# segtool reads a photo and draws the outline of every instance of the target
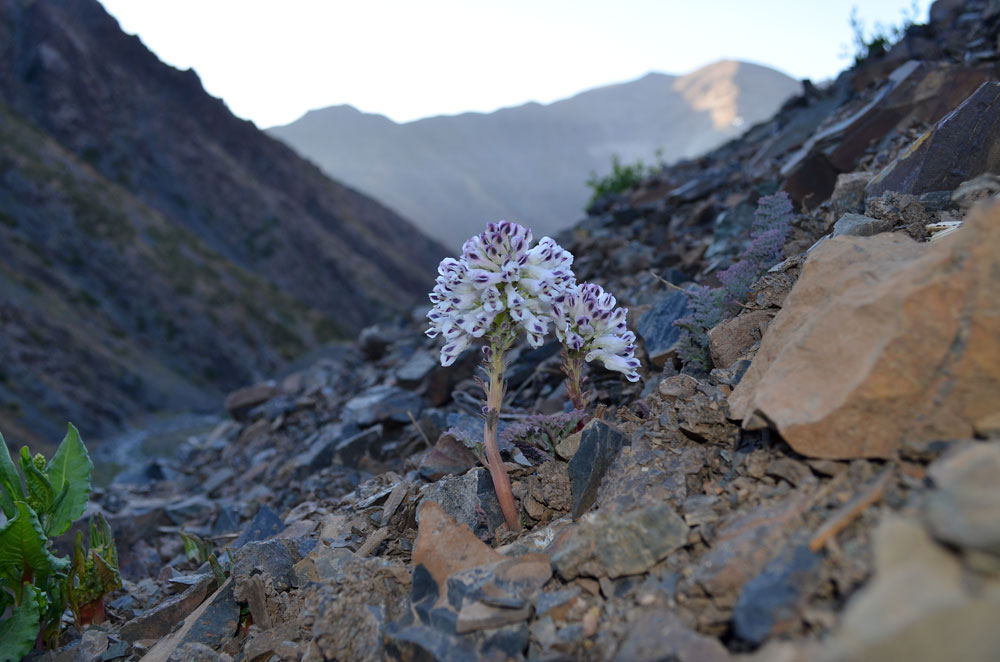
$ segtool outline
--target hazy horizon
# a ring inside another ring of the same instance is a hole
[[[181,69],[194,68],[209,93],[223,99],[235,115],[255,122],[261,128],[288,124],[311,110],[344,104],[403,123],[434,116],[493,111],[530,102],[548,104],[593,88],[634,80],[652,72],[683,75],[719,60],[732,59],[770,67],[797,79],[826,80],[849,66],[853,47],[849,17],[854,1],[840,0],[821,4],[766,0],[751,4],[719,0],[713,5],[630,0],[609,11],[604,3],[558,0],[542,4],[519,0],[506,3],[500,8],[451,0],[436,0],[418,5],[396,2],[349,5],[310,0],[284,5],[277,11],[268,3],[222,0],[208,4],[187,0],[100,0],[127,33],[135,34],[166,63]],[[875,23],[897,25],[911,5],[902,0],[877,0],[861,7],[858,14],[870,31]],[[925,21],[930,0],[915,3],[918,20]]]

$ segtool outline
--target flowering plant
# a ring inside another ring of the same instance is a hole
[[[461,258],[446,258],[439,264],[437,282],[429,297],[433,307],[427,316],[430,322],[428,337],[444,337],[440,363],[448,367],[476,339],[483,339],[486,402],[484,439],[487,463],[508,528],[519,530],[520,524],[509,481],[499,453],[497,431],[504,392],[504,355],[523,330],[531,347],[541,346],[552,322],[558,338],[563,342],[566,360],[567,390],[577,407],[582,408],[582,363],[597,358],[609,369],[623,371],[632,382],[638,380],[639,361],[633,357],[635,335],[625,328],[626,309],[615,308],[615,298],[595,284],[577,285],[571,267],[574,257],[547,236],[532,248],[532,231],[513,222],[489,223],[485,232],[464,242]]]

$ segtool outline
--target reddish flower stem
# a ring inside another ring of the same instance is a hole
[[[510,480],[505,468],[499,451],[498,436],[499,415],[505,390],[503,376],[504,370],[503,355],[505,347],[494,346],[486,364],[488,376],[486,418],[484,431],[485,453],[494,487],[508,528],[513,531],[520,531],[521,527],[519,514],[513,497]]]

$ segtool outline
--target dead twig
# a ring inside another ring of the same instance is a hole
[[[356,553],[358,557],[366,557],[376,549],[389,535],[389,531],[388,527],[381,527],[372,533],[358,549]]]
[[[427,448],[431,448],[432,444],[429,439],[416,420],[411,411],[407,410],[407,414],[411,422],[418,432],[426,444]]]
[[[870,506],[878,502],[884,496],[885,490],[895,470],[891,466],[886,469],[860,493],[834,513],[817,531],[810,540],[808,547],[812,552],[816,553],[866,510]]]

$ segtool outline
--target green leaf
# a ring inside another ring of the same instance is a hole
[[[19,500],[15,505],[16,515],[0,528],[0,567],[12,570],[20,570],[20,576],[45,577],[64,570],[69,566],[69,558],[54,557],[45,546],[46,539],[37,516],[25,502]]]
[[[8,519],[15,515],[14,501],[23,500],[24,496],[19,475],[12,460],[7,446],[1,433],[0,436],[0,507]]]
[[[27,446],[23,446],[21,450],[20,465],[28,492],[27,502],[38,515],[40,519],[48,514],[55,498],[55,491],[50,482],[30,454]]]
[[[39,630],[40,611],[35,591],[30,585],[25,585],[23,589],[24,598],[21,604],[13,609],[10,617],[0,622],[0,662],[18,662],[31,651],[35,643]]]
[[[70,423],[65,437],[46,468],[46,473],[57,496],[54,502],[51,515],[47,523],[47,533],[51,538],[60,535],[71,526],[72,522],[83,514],[89,497],[93,464],[76,428]]]

